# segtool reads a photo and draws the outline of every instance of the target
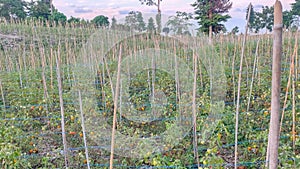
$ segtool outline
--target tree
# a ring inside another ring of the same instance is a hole
[[[292,7],[291,14],[297,17],[298,18],[293,18],[294,21],[298,21],[297,22],[296,24],[298,24],[293,26],[296,27],[298,26],[300,21],[299,22],[300,12],[300,0],[296,0],[294,1],[296,2],[291,4]]]
[[[167,37],[170,31],[170,28],[168,27],[164,27],[162,31],[164,32]]]
[[[55,21],[57,23],[65,23],[67,21],[67,17],[62,13],[60,12],[56,9],[51,9],[53,10],[51,16],[50,15],[50,20]]]
[[[253,31],[255,29],[256,25],[255,18],[255,14],[254,9],[252,4],[251,4],[247,7],[246,14],[246,21],[248,18],[248,14],[250,9],[249,25],[249,27],[250,31]]]
[[[137,15],[138,29],[138,31],[142,32],[142,31],[146,30],[146,24],[145,23],[141,12],[138,12]]]
[[[147,31],[152,33],[153,32],[155,31],[155,27],[154,20],[151,16],[148,20]]]
[[[184,32],[189,30],[189,26],[193,26],[192,25],[189,21],[192,17],[192,14],[191,14],[184,12],[177,11],[175,16],[171,16],[166,24],[170,29],[173,32],[177,35],[182,35]]]
[[[162,0],[138,0],[142,3],[140,4],[145,4],[149,6],[156,6],[157,8],[158,13],[157,13],[156,17],[157,31],[159,33],[161,33],[161,26],[162,28],[161,19],[161,13],[160,4]]]
[[[117,21],[115,17],[113,17],[112,20],[111,25],[111,29],[114,29],[112,30],[116,29],[117,25]]]
[[[138,11],[130,11],[126,17],[125,18],[125,25],[129,27],[130,27],[130,29],[134,31],[138,31],[140,32],[145,30],[145,22],[144,24],[142,13]]]
[[[0,0],[0,16],[6,18],[4,19],[9,20],[13,18],[16,19],[24,19],[26,17],[26,13],[25,11],[26,5],[25,1],[21,0]]]
[[[108,27],[109,25],[109,18],[103,15],[98,15],[100,16],[96,16],[91,22],[97,26],[100,27]]]
[[[237,26],[235,26],[231,31],[230,33],[234,35],[236,35],[239,31],[239,27]]]
[[[296,2],[291,4],[292,8],[291,13],[292,11],[292,14],[297,16],[300,17],[300,0],[296,0],[294,1]]]
[[[187,30],[183,32],[183,35],[186,36],[192,36],[190,32],[190,31]]]
[[[285,29],[290,29],[293,25],[294,21],[295,23],[295,18],[292,12],[293,11],[289,11],[287,10],[283,12],[283,24]]]
[[[214,33],[216,34],[223,30],[224,30],[225,26],[221,23],[226,21],[230,18],[231,18],[228,14],[224,15],[222,14],[227,13],[232,6],[232,2],[229,1],[231,0],[196,0],[192,5],[194,8],[196,16],[195,19],[199,21],[198,22],[200,26],[199,31],[203,32],[209,35],[209,38],[212,39],[212,34]]]
[[[262,13],[258,13],[261,19],[262,24],[263,28],[265,28],[269,31],[271,32],[273,28],[274,22],[273,24],[274,20],[274,9],[273,5],[272,7],[267,6],[263,6],[262,9]]]
[[[76,18],[72,16],[67,20],[69,22],[67,23],[79,24],[80,22],[80,18]]]
[[[44,19],[48,20],[51,15],[51,10],[50,1],[48,0],[43,0],[35,1],[31,0],[33,1],[29,2],[29,16],[36,18]]]

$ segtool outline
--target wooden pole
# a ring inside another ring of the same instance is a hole
[[[278,151],[279,141],[280,111],[280,96],[281,66],[282,44],[282,27],[283,29],[282,22],[283,19],[282,14],[282,5],[280,1],[276,0],[276,2],[274,8],[274,16],[273,47],[273,54],[272,77],[272,87],[271,110],[271,114],[269,134],[268,143],[268,147],[269,151],[266,152],[268,152],[267,157],[269,157],[269,169],[277,169],[278,167]]]
[[[250,16],[250,11],[252,10],[249,10],[248,13],[247,21],[245,29],[245,34],[243,38],[242,51],[241,50],[240,65],[239,71],[238,86],[238,90],[236,106],[236,111],[235,134],[235,152],[234,157],[235,155],[234,165],[235,167],[233,168],[237,169],[238,157],[238,137],[239,119],[239,114],[240,102],[241,84],[242,80],[243,62],[244,54],[246,42],[248,31]],[[250,9],[252,5],[251,3],[250,3],[248,8]]]
[[[116,126],[118,103],[119,88],[120,80],[121,68],[122,50],[122,46],[120,46],[120,48],[118,62],[117,79],[116,84],[115,88],[116,87],[114,98],[114,104],[113,121],[112,131],[111,142],[111,146],[110,163],[110,169],[113,169],[113,165],[114,151],[114,146],[115,142],[114,140],[115,138]]]
[[[63,98],[63,90],[61,74],[60,67],[60,61],[61,63],[60,54],[60,49],[59,47],[58,52],[56,59],[57,77],[58,85],[59,97],[61,113],[61,122],[62,136],[64,151],[65,168],[68,168],[68,149],[66,136],[65,125],[64,105]],[[59,45],[60,47],[60,44]]]
[[[86,136],[85,123],[84,118],[83,105],[82,101],[81,92],[82,91],[78,90],[79,101],[80,109],[81,121],[83,136],[84,145],[85,149],[85,154],[87,162],[87,168],[90,169],[90,163],[89,159],[88,150]]]
[[[193,116],[193,138],[194,144],[193,142],[194,148],[194,155],[196,159],[197,163],[197,166],[199,169],[200,165],[199,156],[198,152],[198,148],[197,131],[197,116],[196,103],[197,85],[197,80],[198,70],[197,72],[198,66],[197,68],[198,60],[198,55],[193,52],[194,66],[194,75],[193,92],[192,108]]]

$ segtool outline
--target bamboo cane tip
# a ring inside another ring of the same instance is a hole
[[[283,17],[282,14],[282,5],[280,1],[278,0],[276,0],[274,7],[274,25],[277,25],[282,24]]]

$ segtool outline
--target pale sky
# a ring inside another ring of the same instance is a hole
[[[119,20],[124,20],[129,11],[141,11],[144,15],[151,14],[155,15],[158,9],[154,6],[149,7],[145,5],[140,4],[139,0],[53,0],[53,4],[59,11],[64,13],[68,18],[71,16],[88,19],[90,20],[99,15],[104,15],[109,17],[110,19],[114,16]],[[246,9],[250,1],[256,9],[261,8],[261,6],[270,6],[274,4],[276,0],[251,0],[253,1],[245,0],[232,0],[233,6],[229,13],[232,18],[226,24],[226,26],[229,30],[235,26],[239,26],[242,30],[246,22],[245,21]],[[191,4],[197,0],[163,0],[161,3],[161,7],[162,13],[166,18],[169,16],[174,15],[177,11],[194,12],[193,7],[189,4]],[[290,9],[290,4],[295,2],[295,0],[281,0],[284,9]],[[144,22],[147,22],[146,18]]]

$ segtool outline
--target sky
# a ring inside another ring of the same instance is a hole
[[[157,9],[155,6],[149,6],[143,5],[137,0],[53,0],[53,4],[59,11],[63,13],[69,18],[70,16],[82,18],[91,20],[96,16],[100,15],[104,15],[110,18],[114,17],[120,22],[124,21],[125,16],[127,15],[129,11],[140,11],[144,14],[145,22],[147,22],[147,17],[156,15]],[[253,1],[245,0],[231,0],[233,5],[229,12],[232,18],[225,24],[228,30],[230,30],[237,25],[242,31],[245,26],[245,22],[246,9],[249,3],[251,2],[256,10],[260,9],[263,6],[272,6],[275,2],[275,0],[251,0]],[[163,17],[163,20],[167,20],[168,17],[174,15],[177,11],[194,12],[194,8],[190,5],[197,0],[163,0],[161,3],[161,8]],[[284,10],[288,10],[291,8],[290,4],[295,2],[295,0],[281,0]]]

